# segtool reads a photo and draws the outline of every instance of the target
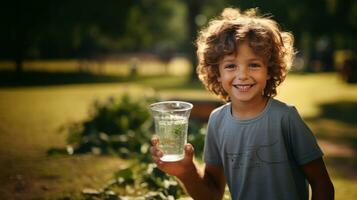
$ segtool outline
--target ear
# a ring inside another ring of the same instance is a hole
[[[217,78],[218,82],[221,82],[221,78],[219,77]]]

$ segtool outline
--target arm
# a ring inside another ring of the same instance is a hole
[[[312,161],[302,166],[302,168],[311,186],[312,192],[312,200],[333,200],[334,198],[334,187],[331,181],[322,158],[318,158],[318,159]]]
[[[157,146],[158,142],[158,139],[153,139],[152,142],[151,152],[153,159],[157,165],[159,169],[166,173],[177,177],[183,184],[186,190],[193,199],[198,200],[218,200],[222,199],[224,193],[225,185],[225,179],[222,167],[211,165],[206,165],[202,171],[198,169],[196,164],[193,161],[194,150],[191,144],[186,144],[185,149],[185,159],[175,162],[164,162],[159,159],[162,157],[162,153]]]
[[[185,187],[187,192],[196,200],[218,200],[222,199],[224,193],[225,185],[225,179],[222,167],[211,165],[205,165],[202,173],[197,170],[191,172],[184,176],[178,177]]]

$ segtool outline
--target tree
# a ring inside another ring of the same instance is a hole
[[[0,31],[0,59],[10,59],[16,61],[16,68],[18,72],[22,72],[22,63],[25,58],[63,58],[87,56],[94,51],[100,53],[115,52],[142,51],[155,51],[158,49],[162,52],[169,48],[182,49],[183,40],[185,40],[185,32],[184,23],[178,20],[183,12],[183,4],[179,1],[174,1],[170,2],[166,1],[144,0],[123,1],[111,0],[101,2],[90,0],[84,0],[72,1],[67,0],[59,1],[53,1],[39,0],[34,2],[18,0],[5,2],[0,9],[1,23],[5,31]]]
[[[49,17],[49,13],[46,8],[49,6],[49,2],[45,0],[39,0],[35,2],[17,0],[19,1],[7,1],[2,5],[0,19],[1,17],[1,23],[5,31],[1,31],[0,35],[1,41],[1,53],[3,58],[9,58],[15,60],[16,64],[16,71],[20,73],[23,69],[22,68],[22,62],[24,58],[26,53],[32,45],[35,39],[36,32],[42,30],[48,23]]]

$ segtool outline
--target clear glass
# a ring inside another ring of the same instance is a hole
[[[180,160],[184,158],[184,146],[187,142],[188,121],[191,110],[193,106],[191,103],[180,101],[164,101],[156,103],[150,105],[150,109],[154,119],[155,125],[155,133],[159,140],[159,147],[162,152],[163,150],[163,156],[161,159],[162,161],[171,162]]]

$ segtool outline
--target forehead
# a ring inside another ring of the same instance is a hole
[[[250,46],[248,42],[243,42],[239,44],[238,44],[235,52],[232,53],[227,55],[223,56],[222,61],[225,61],[237,59],[252,60],[256,60],[263,61],[264,59],[263,57],[255,53],[253,49]]]

